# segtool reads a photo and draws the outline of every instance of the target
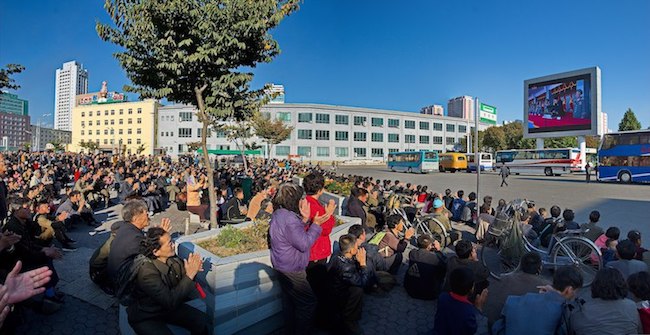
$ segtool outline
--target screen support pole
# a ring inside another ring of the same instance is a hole
[[[480,173],[481,175],[480,166],[479,141],[479,123],[480,111],[479,113],[480,106],[478,96],[475,99],[475,113],[474,117],[475,121],[474,138],[473,144],[474,148],[474,156],[475,156],[474,160],[476,167],[477,179],[476,188],[477,204],[480,198],[479,196],[480,184]]]
[[[580,164],[581,169],[585,169],[586,161],[587,163],[586,154],[586,140],[585,136],[578,136],[577,139],[580,152],[581,163]]]
[[[544,149],[544,138],[536,138],[536,149],[540,150]]]

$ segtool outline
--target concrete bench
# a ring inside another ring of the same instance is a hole
[[[119,327],[121,335],[136,335],[135,331],[131,327],[128,322],[128,318],[125,306],[121,305],[119,307]],[[187,304],[200,310],[206,313],[206,306],[205,302],[201,299],[197,299],[186,302]],[[182,335],[190,335],[189,331],[183,328],[173,325],[167,324],[173,334]]]

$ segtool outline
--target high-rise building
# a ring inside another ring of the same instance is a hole
[[[11,150],[22,149],[24,144],[30,141],[29,135],[30,119],[28,112],[28,101],[19,99],[17,95],[4,92],[0,92],[0,138],[2,141],[2,149],[7,150]]]
[[[88,72],[83,66],[75,61],[64,63],[62,68],[56,70],[55,103],[54,126],[55,129],[72,131],[72,110],[75,105],[75,95],[86,94],[88,90]]]
[[[422,114],[443,116],[444,114],[444,110],[443,106],[433,104],[435,105],[426,106],[421,108],[420,113]]]
[[[448,101],[447,116],[460,118],[468,120],[473,120],[475,115],[474,108],[474,99],[469,96],[461,96],[459,97],[453,98]]]
[[[602,134],[608,133],[608,117],[607,113],[602,112],[601,115],[600,125]]]

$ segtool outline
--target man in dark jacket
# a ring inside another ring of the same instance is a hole
[[[233,190],[234,196],[223,205],[224,211],[224,215],[223,219],[230,221],[242,221],[246,220],[247,209],[243,203],[244,195],[243,189],[238,187]]]
[[[404,279],[404,286],[409,296],[418,299],[429,300],[438,299],[445,276],[446,266],[445,256],[440,252],[441,248],[439,241],[435,240],[429,235],[420,235],[417,240],[419,249],[411,250],[409,254],[409,266]]]
[[[362,334],[358,322],[361,318],[362,311],[363,289],[367,284],[369,276],[366,264],[366,251],[357,247],[356,242],[356,238],[350,234],[340,236],[339,241],[340,254],[334,258],[329,271],[331,295],[333,299],[342,320],[341,327],[341,333],[348,334]]]
[[[364,209],[365,203],[368,198],[368,193],[366,189],[354,187],[352,191],[347,203],[347,216],[356,217],[361,218],[361,223],[365,230],[367,227],[366,218],[367,220],[366,212]]]
[[[480,293],[483,289],[489,286],[488,278],[489,276],[489,271],[478,259],[476,248],[470,241],[464,240],[459,240],[455,247],[456,255],[449,258],[447,266],[447,274],[444,286],[444,291],[449,291],[450,287],[450,279],[449,275],[455,268],[464,267],[471,269],[475,275],[474,284],[477,290],[475,291]]]

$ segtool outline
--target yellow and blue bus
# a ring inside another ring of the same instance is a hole
[[[426,173],[438,170],[439,166],[439,161],[438,154],[433,151],[409,151],[407,152],[394,152],[388,154],[388,161],[387,165],[390,170],[395,172],[396,171],[414,173]]]
[[[631,131],[611,133],[605,134],[601,142],[601,146],[598,152],[598,162],[597,177],[599,181],[615,181],[623,183],[640,182],[650,182],[650,130],[640,130],[638,131]]]

